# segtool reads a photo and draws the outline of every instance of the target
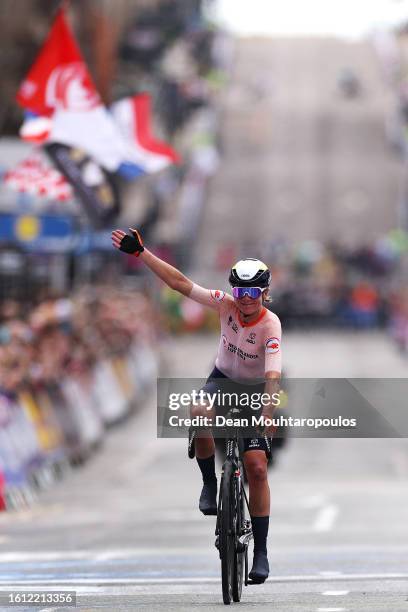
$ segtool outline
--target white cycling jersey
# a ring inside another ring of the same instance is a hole
[[[257,319],[250,323],[245,323],[241,318],[233,297],[223,291],[206,289],[194,283],[189,298],[217,310],[220,318],[221,334],[215,366],[226,376],[233,379],[264,379],[266,372],[281,372],[281,325],[278,316],[264,307]]]

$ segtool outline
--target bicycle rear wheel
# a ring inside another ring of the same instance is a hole
[[[235,542],[235,538],[232,527],[233,502],[232,495],[232,464],[226,461],[220,489],[219,524],[219,546],[221,561],[222,589],[224,604],[229,605],[233,597],[232,587],[234,570]]]
[[[238,547],[238,538],[243,531],[245,518],[245,506],[244,497],[242,489],[243,483],[241,478],[233,476],[232,480],[233,484],[232,488],[233,494],[233,499],[232,499],[235,517],[234,534],[234,540],[235,546],[233,564],[232,597],[234,602],[239,602],[241,599],[246,550],[245,548],[241,551]],[[242,466],[240,466],[241,473],[242,475]]]

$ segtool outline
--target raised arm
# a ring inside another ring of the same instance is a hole
[[[193,289],[193,282],[177,269],[156,256],[143,246],[143,241],[138,231],[130,228],[132,236],[128,235],[120,229],[112,231],[112,242],[114,247],[124,252],[140,257],[150,270],[171,288],[188,297]]]

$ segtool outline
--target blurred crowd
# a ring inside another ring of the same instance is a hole
[[[88,287],[68,297],[41,297],[34,307],[25,307],[21,301],[5,300],[0,304],[0,510],[19,507],[31,502],[37,489],[50,484],[65,473],[64,465],[80,465],[101,445],[110,426],[122,421],[140,404],[156,378],[158,358],[155,346],[159,319],[152,301],[141,291],[112,289],[107,286]]]
[[[401,350],[408,351],[408,286],[406,282],[408,262],[408,235],[400,231],[395,231],[372,243],[352,248],[335,244],[325,244],[315,241],[306,241],[294,247],[284,241],[276,240],[269,244],[243,245],[224,245],[215,255],[214,272],[223,275],[234,262],[250,253],[266,262],[272,270],[271,309],[278,314],[286,330],[295,327],[340,327],[361,330],[368,330],[379,327],[387,329]],[[218,326],[213,316],[199,305],[164,290],[162,296],[170,329],[177,332],[199,329],[214,329]],[[211,273],[206,284],[211,283]]]
[[[88,286],[68,296],[42,296],[33,307],[17,300],[5,299],[0,304],[0,510],[18,506],[31,500],[34,492],[44,480],[45,473],[47,483],[63,471],[61,465],[77,465],[83,463],[103,441],[108,427],[125,419],[143,400],[147,391],[156,380],[158,357],[156,349],[160,320],[151,298],[140,290],[120,290],[105,286]]]
[[[96,363],[106,358],[125,355],[130,349],[135,337],[149,344],[154,344],[154,335],[157,328],[155,311],[149,299],[140,292],[126,291],[104,287],[84,287],[75,296],[44,299],[28,313],[21,302],[6,299],[1,305],[0,314],[0,392],[16,394],[27,388],[59,382],[61,377],[72,376],[87,378]]]
[[[359,329],[368,329],[386,324],[391,315],[390,299],[394,291],[400,257],[390,240],[382,240],[375,243],[363,245],[356,248],[347,248],[334,244],[323,244],[315,242],[303,242],[283,265],[279,260],[281,253],[272,267],[275,280],[273,290],[273,309],[279,314],[286,326],[296,325],[317,326],[331,325],[344,326]]]

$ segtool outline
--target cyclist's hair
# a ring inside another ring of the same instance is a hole
[[[273,300],[273,298],[271,298],[269,292],[269,288],[267,288],[262,294],[262,299],[263,303],[267,304],[271,304]]]

